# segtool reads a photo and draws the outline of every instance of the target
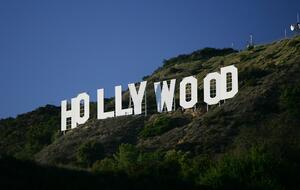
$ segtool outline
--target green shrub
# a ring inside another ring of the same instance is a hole
[[[292,39],[288,42],[288,46],[291,47],[295,47],[299,46],[300,42],[300,40],[296,39]]]
[[[197,155],[197,156],[185,160],[185,162],[182,162],[181,167],[181,174],[185,181],[190,181],[190,183],[195,183],[198,177],[202,174],[209,168],[212,166],[213,162],[212,158],[211,158],[207,155]]]
[[[159,115],[147,123],[146,123],[143,129],[141,130],[140,135],[140,136],[144,138],[151,137],[155,136],[160,135],[176,127],[182,126],[182,125],[186,124],[187,120],[186,118],[174,117],[174,118],[169,116],[163,115]]]
[[[88,166],[90,166],[96,161],[104,158],[105,154],[104,153],[104,149],[102,144],[94,140],[90,141],[89,141],[79,146],[78,150],[77,151],[77,161],[82,164]]]
[[[42,125],[44,126],[31,126],[28,131],[26,135],[27,141],[25,147],[26,150],[29,155],[32,155],[39,151],[46,145],[50,144],[52,141],[52,135],[53,133],[50,127],[48,126]]]
[[[98,160],[94,163],[92,167],[92,171],[96,173],[98,172],[107,173],[113,173],[118,171],[118,168],[117,164],[115,160],[111,158],[105,158],[102,160]]]
[[[293,119],[298,119],[299,121],[300,109],[300,85],[293,85],[285,87],[284,87],[281,92],[280,99],[280,103],[279,103],[281,108],[287,111],[288,116]]]
[[[121,144],[118,149],[117,153],[113,156],[118,165],[118,168],[123,169],[130,169],[137,161],[139,154],[138,150],[133,145],[129,144]]]
[[[159,135],[167,131],[172,128],[172,123],[170,118],[168,117],[160,116],[153,121],[145,125],[143,129],[140,133],[141,136],[144,137],[150,137],[154,136]]]
[[[277,182],[276,176],[273,175],[274,169],[278,167],[279,163],[269,155],[264,153],[263,149],[253,148],[248,152],[243,155],[231,155],[229,154],[225,156],[219,161],[214,165],[207,170],[204,174],[200,175],[199,183],[204,186],[214,189],[280,189],[280,186]]]
[[[269,74],[269,72],[265,70],[258,68],[252,67],[254,68],[248,68],[240,72],[239,77],[240,79],[238,80],[243,81],[243,83],[250,86],[254,86],[257,85],[257,81],[261,78]]]
[[[197,60],[207,60],[213,57],[218,56],[224,56],[233,53],[237,52],[237,51],[231,48],[225,48],[221,49],[211,48],[207,47],[193,52],[190,54],[183,54],[173,58],[166,60],[163,61],[164,65],[163,65],[164,67],[174,65],[178,63],[189,62]]]
[[[92,167],[92,171],[97,172],[122,172],[126,173],[130,175],[134,173],[134,169],[135,169],[138,163],[139,153],[137,149],[133,145],[129,144],[121,144],[118,149],[117,151],[111,158],[107,157],[102,160],[99,160],[94,163]]]
[[[59,111],[60,110],[57,106],[46,105],[45,107],[41,107],[31,112],[19,115],[15,118],[0,119],[0,138],[2,142],[9,142],[9,145],[7,144],[0,145],[1,153],[5,153],[16,157],[20,159],[32,159],[36,153],[46,146],[50,144],[54,141],[54,134],[58,131],[60,126]]]
[[[267,148],[263,146],[256,146],[247,150],[240,151],[236,153],[228,153],[224,155],[220,155],[219,158],[213,158],[206,155],[200,155],[193,157],[188,153],[176,150],[172,150],[165,152],[160,151],[148,152],[142,152],[136,149],[133,145],[125,144],[121,144],[117,152],[110,158],[106,158],[100,161],[95,162],[92,168],[92,171],[101,173],[126,174],[129,178],[133,180],[134,184],[147,185],[152,185],[155,183],[159,184],[158,188],[163,186],[159,183],[186,185],[185,188],[190,187],[208,189],[281,189],[284,187],[287,189],[296,189],[298,180],[300,165],[298,159],[292,161],[275,154]]]

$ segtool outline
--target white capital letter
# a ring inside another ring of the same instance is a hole
[[[131,115],[133,111],[132,108],[130,108],[122,109],[122,90],[121,86],[115,86],[115,106],[116,116]]]
[[[228,99],[233,97],[237,94],[238,90],[238,72],[237,68],[233,65],[229,66],[221,68],[221,93],[222,91],[221,99],[223,100]],[[229,92],[227,86],[231,83],[231,89]],[[228,79],[231,79],[231,81],[226,80]]]
[[[221,93],[220,82],[221,75],[217,72],[213,72],[215,73],[209,73],[204,79],[204,102],[205,102],[209,105],[213,105],[218,103],[220,100]],[[211,97],[211,84],[210,84],[212,80],[215,80],[215,88],[212,90],[215,90],[215,96],[213,97]]]
[[[71,109],[69,110],[67,110],[67,100],[65,100],[61,101],[61,131],[66,131],[67,129],[67,124],[66,126],[67,120],[67,118],[71,118],[71,128],[75,128],[76,126],[76,117],[74,113],[75,113],[76,105],[76,98],[72,98],[71,101]]]
[[[164,103],[165,105],[166,103],[167,111],[172,111],[172,107],[174,98],[175,85],[176,79],[172,79],[170,83],[170,88],[168,88],[168,86],[167,81],[163,81],[163,86],[161,90],[161,82],[158,82],[154,83],[154,88],[156,96],[157,107],[157,111],[161,113],[164,107]]]
[[[197,79],[195,77],[191,76],[183,79],[180,83],[180,106],[185,109],[191,108],[196,104],[198,100],[197,91]],[[191,101],[190,99],[187,103],[186,98],[186,85],[189,84],[191,85]]]
[[[114,111],[106,112],[104,110],[104,89],[98,89],[97,92],[97,118],[100,119],[104,119],[112,117],[114,117]]]
[[[146,87],[147,81],[144,81],[140,83],[139,89],[138,93],[137,91],[134,83],[128,84],[130,95],[132,99],[134,106],[134,113],[135,115],[143,113],[142,112],[142,103]]]
[[[79,94],[76,98],[77,104],[76,102],[76,106],[78,106],[76,110],[76,123],[79,124],[83,124],[89,119],[90,109],[90,99],[88,94],[84,92],[84,93]],[[81,110],[80,105],[81,107],[81,101],[83,101],[83,109],[84,107],[83,113],[84,113],[82,117],[81,114]]]
[[[76,98],[72,98],[71,101],[71,110],[67,110],[67,100],[62,101],[61,104],[61,131],[63,131],[67,130],[66,121],[67,123],[67,118],[71,118],[71,129],[72,129],[76,128],[78,124],[84,124],[89,118],[90,109],[89,104],[90,103],[89,96],[87,93],[80,93]],[[83,101],[83,105],[84,111],[83,109],[83,114],[81,117],[81,101]]]

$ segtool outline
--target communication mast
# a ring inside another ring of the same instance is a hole
[[[285,28],[284,33],[285,35],[285,39],[287,39],[287,30]]]
[[[254,47],[253,39],[253,35],[251,33],[249,37],[250,38],[247,46],[247,49],[253,49]]]
[[[293,24],[291,24],[290,28],[293,33],[294,31],[297,35],[300,31],[300,27],[299,18],[299,13],[297,13],[297,23]]]

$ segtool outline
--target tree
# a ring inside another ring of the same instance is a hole
[[[119,168],[124,169],[130,168],[132,165],[136,163],[138,158],[139,154],[138,150],[136,149],[134,145],[128,144],[121,144],[119,147],[118,152],[114,155],[114,159],[117,161],[118,165]]]

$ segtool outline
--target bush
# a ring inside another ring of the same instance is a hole
[[[178,117],[173,118],[169,116],[163,115],[158,115],[158,116],[152,119],[147,123],[145,125],[143,129],[141,130],[140,135],[140,136],[144,138],[151,137],[163,134],[171,129],[184,125],[186,122],[187,124],[187,119]]]
[[[27,141],[25,148],[28,154],[31,155],[32,155],[39,151],[46,145],[50,144],[52,141],[52,135],[53,133],[50,127],[48,126],[31,126],[28,131],[26,135]]]
[[[182,169],[181,174],[184,179],[185,180],[190,182],[191,183],[195,183],[198,177],[202,174],[209,168],[212,166],[213,162],[212,158],[211,158],[207,155],[199,155],[188,159],[183,162],[181,167]]]
[[[204,155],[200,155],[193,157],[188,153],[176,150],[172,150],[165,152],[160,151],[150,152],[142,152],[138,150],[132,145],[126,144],[122,144],[114,156],[110,158],[106,158],[100,161],[95,162],[91,171],[103,173],[109,173],[117,175],[123,174],[129,177],[133,182],[141,187],[148,189],[153,186],[161,188],[165,186],[172,185],[186,189],[192,188],[215,189],[282,189],[283,186],[287,189],[296,189],[299,176],[299,162],[297,158],[295,161],[287,160],[269,151],[269,149],[262,146],[256,146],[248,150],[240,151],[237,153],[229,153],[222,155],[217,159]]]
[[[280,107],[285,110],[286,110],[289,117],[295,119],[299,119],[300,111],[300,85],[292,85],[287,87],[286,87],[283,89],[282,89],[280,97]]]
[[[178,174],[180,170],[182,164],[186,158],[186,154],[180,151],[169,151],[165,153],[159,151],[149,152],[140,152],[134,145],[126,144],[121,144],[119,147],[117,152],[110,158],[106,158],[102,160],[95,162],[92,168],[92,171],[97,172],[112,172],[125,173],[131,177],[144,176],[159,176],[163,173],[170,175]]]
[[[291,47],[295,47],[299,46],[300,42],[298,39],[292,39],[288,42],[288,46]]]
[[[105,173],[113,173],[118,171],[118,167],[117,164],[114,159],[110,158],[105,158],[102,160],[98,160],[94,163],[92,167],[92,171],[96,173],[100,172]]]
[[[167,131],[172,128],[172,123],[170,117],[160,116],[153,121],[145,125],[140,134],[143,137],[150,137],[154,136],[159,135]]]
[[[135,147],[135,146],[128,144],[121,144],[117,152],[114,156],[114,158],[118,165],[118,168],[123,169],[130,169],[137,161],[139,154],[139,153]]]
[[[106,158],[102,160],[96,161],[92,168],[93,172],[123,172],[128,174],[129,175],[133,174],[136,167],[138,163],[139,153],[137,149],[133,145],[129,144],[121,144],[119,147],[117,152],[110,158]]]
[[[45,107],[41,107],[31,112],[19,115],[15,118],[0,119],[0,138],[2,142],[8,142],[0,145],[1,153],[5,153],[13,156],[20,159],[33,159],[36,153],[54,141],[54,135],[59,129],[60,124],[59,113],[59,108],[55,106],[47,105]]]
[[[261,149],[253,148],[248,152],[243,155],[234,156],[236,155],[229,155],[231,154],[225,156],[219,161],[214,165],[207,170],[204,174],[200,175],[199,183],[204,186],[214,189],[276,189],[280,189],[280,186],[277,182],[276,176],[273,175],[274,169],[278,167],[279,163],[274,160],[271,156],[267,154]]]
[[[239,75],[240,81],[243,81],[243,83],[250,86],[254,86],[257,85],[257,81],[261,78],[269,74],[270,73],[266,70],[260,69],[261,68],[256,68],[252,67],[254,68],[248,68],[242,71]]]
[[[213,57],[218,56],[224,56],[233,53],[237,52],[237,51],[231,48],[227,48],[219,49],[211,48],[207,47],[193,52],[190,54],[183,54],[173,58],[166,60],[163,61],[164,65],[163,66],[165,67],[177,64],[178,63],[189,62],[199,60],[207,60]]]
[[[88,166],[90,166],[96,161],[104,158],[105,154],[104,153],[104,149],[102,144],[96,141],[92,140],[85,143],[80,146],[79,147],[77,151],[77,161],[82,164]]]

